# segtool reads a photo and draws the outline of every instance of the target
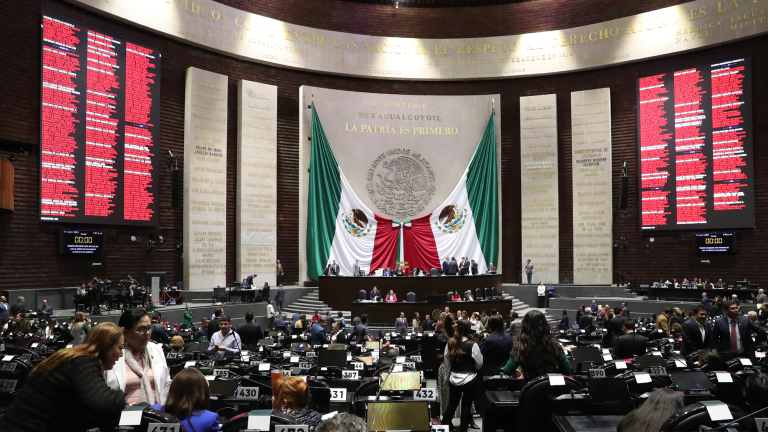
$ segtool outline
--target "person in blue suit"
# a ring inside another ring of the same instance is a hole
[[[321,317],[318,322],[316,322],[311,326],[311,330],[310,343],[312,346],[323,345],[328,343],[327,338],[325,331],[325,327],[327,323],[327,319],[325,317]]]
[[[193,368],[187,368],[178,373],[174,378],[171,384],[166,401],[164,405],[156,404],[151,408],[163,411],[176,417],[188,431],[205,432],[221,430],[219,414],[207,410],[210,402],[210,389],[205,377],[201,372]]]

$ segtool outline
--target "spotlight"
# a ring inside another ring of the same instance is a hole
[[[141,242],[141,237],[133,236],[131,236],[130,239],[133,242]]]
[[[164,239],[163,236],[158,236],[158,239],[159,243],[163,243]]]

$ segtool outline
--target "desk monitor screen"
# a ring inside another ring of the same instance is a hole
[[[240,380],[218,380],[214,380],[208,381],[209,386],[211,395],[224,396],[233,396],[236,390],[240,384]]]
[[[295,353],[303,353],[307,351],[308,351],[308,344],[304,343],[293,343],[291,347],[291,351]]]
[[[626,382],[623,378],[604,378],[600,379],[587,379],[587,385],[592,403],[628,403],[632,401]]]
[[[269,331],[267,335],[271,337],[278,336],[280,332],[278,331]]]
[[[371,357],[355,357],[355,359],[361,362],[362,362],[368,366],[372,366],[373,364],[373,358]]]
[[[577,330],[579,329],[579,325],[577,324],[572,324],[571,327],[573,330]]]
[[[31,343],[32,339],[30,338],[23,338],[14,342],[14,347],[19,348],[24,348],[28,347]]]
[[[416,371],[414,372],[406,372],[392,373],[390,378],[390,374],[386,373],[381,373],[381,391],[396,391],[417,390],[421,390],[421,376],[420,372]]]
[[[377,431],[410,430],[409,431],[431,431],[428,407],[428,402],[377,402],[368,404],[366,420],[367,426],[367,430],[372,432]]]
[[[380,349],[380,342],[376,341],[368,341],[366,342],[365,343],[365,348],[368,349]]]
[[[652,367],[666,367],[667,365],[664,359],[658,356],[652,355],[648,355],[644,356],[639,356],[635,358],[636,363],[640,369],[646,369]]]
[[[603,359],[600,348],[595,347],[576,347],[571,350],[572,356],[577,363],[583,363],[587,362],[596,363],[601,363]]]
[[[331,350],[346,350],[346,348],[345,344],[335,343],[337,344],[329,344],[328,349]]]
[[[679,390],[684,391],[716,390],[716,388],[705,372],[697,371],[680,371],[676,372],[670,372],[669,374],[672,380]]]
[[[275,343],[273,339],[261,339],[257,342],[262,346],[270,346],[274,344]]]
[[[325,349],[317,350],[318,356],[318,367],[338,367],[342,368],[346,366],[346,361],[347,355],[346,351]]]

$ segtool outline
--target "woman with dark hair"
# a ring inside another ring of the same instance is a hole
[[[761,373],[754,374],[751,374],[745,383],[744,392],[745,399],[750,408],[753,412],[768,406],[768,375]]]
[[[446,410],[443,415],[441,424],[450,425],[457,407],[461,401],[461,417],[459,432],[467,432],[471,419],[470,407],[477,391],[480,378],[478,371],[483,367],[483,356],[479,347],[470,337],[472,333],[470,323],[466,320],[459,320],[456,325],[456,332],[449,340],[444,353],[444,363],[446,367],[447,382],[449,387],[449,402]]]
[[[126,402],[130,404],[145,402],[151,405],[158,404],[165,405],[168,389],[171,384],[170,372],[166,363],[165,355],[161,347],[154,343],[150,343],[152,328],[151,322],[146,310],[139,308],[132,308],[124,311],[117,324],[124,329],[125,341],[124,354],[112,370],[108,371],[105,376],[108,385],[112,388],[124,391]]]
[[[107,322],[93,328],[82,343],[72,348],[59,350],[32,370],[26,383],[0,419],[0,430],[7,432],[83,431],[97,427],[104,431],[112,430],[118,425],[120,414],[126,405],[123,392],[111,389],[104,383],[103,372],[111,369],[123,354],[122,347],[124,343],[123,330],[114,324]]]
[[[657,432],[668,418],[677,411],[684,407],[683,397],[679,395],[674,391],[668,388],[657,388],[642,406],[632,411],[620,421],[617,427],[617,432]]]
[[[455,291],[452,296],[451,299],[453,302],[457,302],[462,300],[462,298],[459,292],[457,291]]]
[[[273,389],[272,406],[273,410],[288,414],[295,418],[297,424],[304,424],[312,428],[322,421],[322,414],[308,408],[310,395],[310,390],[308,385],[301,377],[283,377],[277,381]]]
[[[529,380],[550,373],[556,372],[565,375],[570,375],[572,371],[563,349],[552,332],[544,314],[537,310],[531,310],[523,318],[519,332],[513,344],[509,359],[503,370],[504,374],[520,376],[517,372],[518,367],[522,373],[522,378]]]
[[[504,331],[504,324],[502,318],[497,315],[489,317],[487,328],[490,332],[479,344],[484,361],[482,371],[482,376],[492,376],[497,375],[502,367],[508,362],[513,344],[512,337]]]
[[[220,430],[219,415],[208,410],[210,399],[210,388],[204,375],[195,368],[187,368],[178,373],[173,380],[169,390],[165,405],[159,404],[152,405],[152,408],[161,410],[176,417],[189,432],[207,432]]]
[[[576,315],[574,323],[578,324],[581,317],[581,315],[585,313],[585,305],[581,305],[579,309],[576,313]]]

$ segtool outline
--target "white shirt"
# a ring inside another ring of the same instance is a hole
[[[539,285],[537,289],[538,296],[544,296],[545,294],[545,287],[543,285]]]
[[[446,374],[450,383],[458,386],[466,384],[473,380],[477,374],[475,373],[465,373],[451,372],[450,368],[451,366],[449,351],[448,352],[449,347],[446,345],[444,356],[444,361]],[[480,370],[483,364],[483,356],[478,344],[476,342],[472,348],[472,355],[475,365],[475,369]],[[462,339],[462,343],[468,339],[464,336]]]
[[[702,339],[702,344],[705,340],[705,337],[706,329],[704,324],[697,321],[698,326],[701,333]]]
[[[212,355],[217,359],[222,359],[228,356],[239,355],[242,344],[239,335],[230,330],[226,336],[222,336],[222,331],[218,331],[212,335],[208,351],[212,351],[213,346],[225,347],[227,351],[217,351]]]

